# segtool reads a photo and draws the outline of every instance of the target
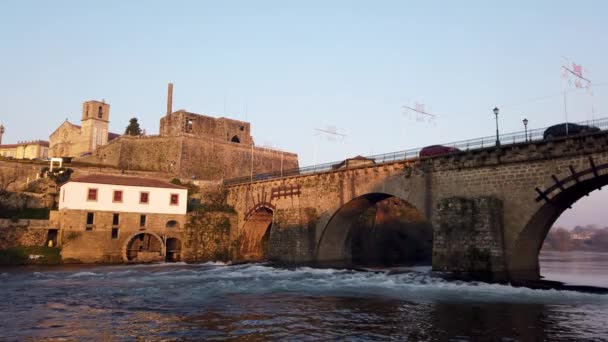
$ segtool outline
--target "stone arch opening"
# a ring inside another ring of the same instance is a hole
[[[240,143],[240,140],[238,136],[236,135],[231,138],[231,142],[236,143]]]
[[[585,180],[580,180],[573,185],[565,189],[544,203],[540,209],[534,214],[517,237],[510,253],[509,262],[510,279],[533,280],[540,279],[540,274],[539,255],[544,241],[551,228],[563,212],[569,208],[576,202],[583,197],[596,190],[608,185],[608,174],[603,175],[598,175]]]
[[[176,262],[181,261],[181,256],[182,244],[181,240],[180,240],[176,238],[167,238],[166,243],[166,256],[165,260],[168,262]]]
[[[264,261],[268,259],[269,241],[273,217],[273,208],[266,206],[259,206],[249,213],[244,224],[239,237],[239,258],[248,261]]]
[[[130,238],[127,243],[125,256],[127,261],[140,262],[147,262],[160,261],[164,260],[165,245],[161,238],[155,234],[147,233],[138,233]]]
[[[433,230],[431,224],[422,212],[406,201],[397,197],[383,193],[371,193],[352,200],[339,208],[326,225],[319,241],[316,256],[316,264],[330,266],[385,266],[408,265],[431,265]]]

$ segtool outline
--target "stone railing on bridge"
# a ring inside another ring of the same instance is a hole
[[[338,169],[346,169],[360,167],[362,163],[354,163],[350,165],[344,161],[337,161],[328,163],[320,164],[294,169],[284,170],[224,180],[224,186],[230,186],[286,177],[300,176],[327,172]],[[499,135],[500,147],[510,146],[519,144],[524,145],[531,143],[545,140],[546,127],[522,132],[516,132],[503,134]],[[444,157],[450,154],[456,154],[465,151],[480,150],[490,148],[496,148],[496,136],[489,136],[480,138],[443,144],[440,145],[455,148],[454,152],[449,152],[434,156],[424,158]],[[420,159],[420,151],[424,148],[416,148],[407,150],[383,154],[374,155],[360,158],[361,161],[366,161],[370,164],[381,164]],[[565,139],[570,137],[590,135],[594,135],[608,130],[608,118],[603,118],[599,119],[591,120],[575,123],[579,125],[591,126],[599,128],[602,132],[585,132],[552,139],[554,140]]]

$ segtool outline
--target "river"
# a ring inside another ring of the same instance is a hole
[[[0,341],[108,340],[115,341],[150,340],[321,340],[446,340],[463,341],[492,340],[513,341],[608,340],[608,296],[567,291],[537,290],[477,282],[448,281],[431,273],[428,267],[409,268],[371,272],[331,269],[296,268],[292,269],[270,267],[262,264],[228,265],[219,263],[181,264],[37,267],[0,269]],[[608,285],[608,254],[542,253],[541,258],[542,273],[551,279],[571,281],[575,284]],[[593,284],[578,281],[593,279]]]

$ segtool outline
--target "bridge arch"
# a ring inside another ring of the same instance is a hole
[[[598,171],[608,168],[608,163],[597,167],[591,161],[591,168],[577,173],[572,170],[572,175],[561,179],[554,178],[555,185],[544,191],[540,191],[539,199],[545,202],[532,216],[516,239],[509,260],[509,272],[512,279],[540,279],[539,254],[543,243],[551,228],[564,211],[571,207],[577,201],[592,192],[608,185],[608,173],[602,174]],[[549,199],[548,194],[556,189],[561,191]]]
[[[263,202],[253,207],[245,216],[245,221],[239,235],[239,246],[238,255],[240,260],[249,261],[265,261],[268,257],[268,245],[275,207],[269,203]]]
[[[431,224],[422,212],[405,200],[387,193],[369,193],[353,199],[342,206],[333,214],[324,228],[318,241],[315,258],[315,262],[320,265],[336,266],[341,265],[365,265],[384,266],[408,264],[426,264],[430,265],[432,252],[432,240],[433,232]]]

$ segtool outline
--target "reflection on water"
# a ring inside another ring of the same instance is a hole
[[[227,266],[220,264],[187,265],[161,264],[157,265],[20,269],[0,270],[0,340],[168,340],[235,339],[345,340],[488,340],[600,340],[608,335],[608,296],[567,292],[535,290],[492,284],[446,281],[421,268],[396,272],[358,272],[345,270],[300,268],[285,269],[254,265]]]
[[[562,252],[554,251],[541,251],[539,259],[541,270],[541,275],[547,279],[559,281],[572,285],[587,285],[604,287],[608,287],[608,253],[577,251]]]

